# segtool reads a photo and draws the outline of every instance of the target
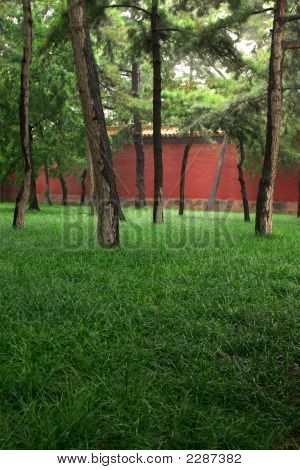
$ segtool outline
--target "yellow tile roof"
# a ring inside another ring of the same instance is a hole
[[[161,134],[163,138],[174,138],[183,136],[183,134],[179,127],[173,126],[163,126],[161,130]],[[150,138],[153,136],[153,130],[152,126],[143,126],[143,137]],[[116,126],[109,126],[108,129],[108,133],[110,136],[115,134],[120,129]],[[225,133],[221,130],[216,133],[221,136]],[[197,133],[193,135],[196,137],[201,137],[201,135]]]

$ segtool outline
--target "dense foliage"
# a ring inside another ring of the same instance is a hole
[[[185,132],[192,128],[205,134],[209,130],[223,128],[235,140],[242,132],[246,144],[247,156],[256,172],[263,153],[265,134],[267,75],[272,12],[250,15],[267,5],[258,1],[203,2],[165,1],[160,4],[162,59],[163,99],[162,118],[164,124],[178,125]],[[43,164],[50,165],[54,177],[66,172],[79,174],[85,166],[84,131],[74,69],[65,2],[57,0],[49,6],[47,1],[33,1],[33,53],[31,85],[31,123],[33,127],[33,158],[36,173]],[[150,45],[150,22],[145,12],[131,8],[107,8],[113,1],[88,1],[88,12],[107,121],[108,125],[118,126],[120,133],[114,137],[113,149],[131,139],[134,109],[140,110],[143,123],[152,123],[151,92],[152,87]],[[12,0],[1,6],[2,12],[0,34],[0,111],[1,123],[0,136],[1,182],[10,174],[22,168],[18,126],[18,104],[20,60],[22,48],[22,13],[19,3]],[[282,146],[282,162],[289,163],[300,156],[296,149],[296,131],[299,120],[298,98],[299,68],[299,53],[291,50],[285,63],[285,109]],[[139,60],[141,71],[141,93],[139,98],[133,98],[131,91],[131,67],[133,60]],[[150,10],[150,1],[135,3],[145,10]],[[289,34],[293,35],[296,27],[293,23],[289,28]]]

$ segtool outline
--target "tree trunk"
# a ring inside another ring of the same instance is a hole
[[[184,211],[185,201],[184,190],[185,192],[185,182],[186,170],[187,162],[190,150],[192,145],[192,141],[191,140],[186,144],[183,155],[181,171],[180,186],[180,196],[179,211],[179,215],[183,215]]]
[[[61,182],[62,194],[62,204],[63,206],[67,206],[68,189],[64,178],[62,174],[59,178],[60,184]]]
[[[154,195],[153,218],[153,223],[163,223],[163,207],[162,203],[163,193],[163,165],[162,154],[161,131],[161,62],[160,39],[159,26],[160,20],[158,12],[158,0],[152,0],[151,21],[151,35],[152,49],[153,71],[153,141],[154,163]]]
[[[39,211],[40,209],[38,203],[36,187],[36,179],[35,179],[32,174],[30,186],[29,207],[27,208],[30,210],[35,210]]]
[[[49,179],[49,175],[48,164],[46,160],[44,163],[44,170],[45,178],[46,188],[45,197],[47,201],[47,203],[51,206],[52,206],[52,202],[50,198],[50,190]]]
[[[136,154],[136,191],[135,208],[141,208],[146,207],[145,191],[144,170],[144,152],[142,136],[142,125],[139,113],[134,111],[134,142]],[[140,75],[139,64],[133,61],[132,68],[132,95],[135,97],[139,97],[140,81]]]
[[[283,44],[284,34],[284,22],[280,21],[280,17],[285,15],[287,6],[286,0],[276,0],[275,6],[270,60],[269,65],[268,107],[267,120],[266,141],[264,161],[257,199],[255,229],[258,234],[272,234],[272,220],[273,198],[274,187],[279,150],[282,107],[282,73],[284,57],[284,48]]]
[[[98,223],[98,228],[97,232],[99,244],[104,247],[114,247],[119,246],[119,227],[120,207],[112,161],[112,156],[106,126],[100,91],[99,81],[86,17],[86,5],[84,0],[68,0],[68,11],[69,19],[77,78],[81,102],[93,168],[94,173],[95,191],[97,201]]]
[[[298,174],[298,202],[297,213],[297,217],[300,217],[300,168],[298,163],[298,169],[299,167]],[[298,130],[297,133],[297,145],[299,149],[300,147],[300,130]],[[300,6],[299,9],[300,11]]]
[[[119,197],[117,197],[118,209],[119,215],[119,219],[122,221],[126,221],[126,218],[122,209],[122,208]]]
[[[96,199],[95,188],[94,175],[93,168],[90,151],[89,149],[89,145],[87,137],[86,138],[86,155],[88,167],[89,185],[89,192],[90,204],[92,215],[95,215],[98,211],[97,212]]]
[[[227,134],[225,134],[224,137],[223,144],[220,153],[218,165],[214,182],[208,202],[206,211],[211,211],[214,205],[216,199],[217,193],[219,186],[225,157],[228,141]]]
[[[81,192],[80,205],[84,205],[85,202],[86,188],[85,182],[87,174],[87,169],[84,169],[81,176],[80,181],[81,179]]]
[[[22,185],[16,199],[13,221],[13,227],[18,228],[22,228],[24,225],[25,212],[30,192],[30,185],[32,168],[31,165],[30,140],[29,117],[30,82],[30,72],[32,56],[32,17],[30,0],[23,0],[24,28],[24,43],[21,73],[20,110],[19,108],[20,122],[20,131],[21,143],[24,165],[24,176]]]
[[[40,209],[38,203],[36,187],[36,178],[34,174],[33,155],[33,128],[30,124],[29,130],[30,134],[29,133],[30,139],[30,149],[31,167],[32,171],[31,176],[30,191],[29,200],[29,204],[28,209],[31,210],[35,210],[39,211]]]
[[[243,202],[244,216],[244,221],[246,222],[250,222],[250,213],[245,180],[244,181],[243,167],[245,159],[244,143],[242,138],[239,139],[240,156],[240,160],[237,166],[239,175],[239,180],[241,187],[242,198]]]

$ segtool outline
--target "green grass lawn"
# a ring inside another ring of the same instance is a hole
[[[242,214],[207,213],[188,211],[181,219],[175,210],[166,210],[164,226],[152,226],[150,210],[126,209],[127,222],[121,225],[122,249],[104,250],[97,247],[95,240],[95,221],[87,208],[42,207],[41,213],[26,213],[26,229],[18,231],[11,229],[13,205],[1,204],[0,209],[0,311],[0,448],[49,449],[239,449],[300,448],[300,354],[299,221],[294,216],[274,216],[274,236],[266,238],[255,237],[253,224],[244,224]]]

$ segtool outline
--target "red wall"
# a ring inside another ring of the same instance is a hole
[[[212,145],[200,142],[193,145],[190,151],[186,174],[186,181],[185,198],[192,200],[207,200],[209,196],[215,175],[222,142]],[[164,198],[178,200],[180,179],[181,164],[185,143],[167,143],[163,143],[164,185]],[[127,145],[114,155],[114,165],[116,174],[118,190],[121,197],[131,199],[135,198],[135,151],[133,145]],[[237,169],[237,153],[234,144],[229,144],[227,148],[220,185],[217,195],[217,200],[241,201],[241,195]],[[296,203],[298,199],[298,175],[296,169],[290,173],[279,171],[276,179],[274,201],[285,203]],[[145,153],[145,181],[147,198],[153,198],[153,152],[151,143],[146,143],[144,147]],[[81,190],[80,182],[73,176],[66,176],[70,202],[78,202]],[[251,177],[246,177],[248,196],[250,201],[255,201],[257,196],[259,176]],[[50,191],[54,200],[59,200],[61,193],[61,187],[58,179],[50,179]],[[16,187],[5,185],[3,189],[5,200],[14,200],[17,191]],[[42,173],[37,180],[37,190],[41,200],[45,192],[45,177]]]
[[[67,183],[69,195],[80,196],[81,192],[81,185],[78,179],[72,175],[68,175],[64,177]],[[59,180],[57,178],[53,179],[51,178],[49,182],[50,188],[50,195],[55,195],[59,196],[62,195],[61,185]],[[37,179],[37,194],[44,194],[46,185],[45,180],[45,176],[43,172]]]
[[[186,174],[185,197],[189,199],[208,199],[214,179],[217,167],[219,155],[222,143],[211,145],[207,143],[196,143],[191,147],[187,167]],[[164,198],[179,199],[179,192],[180,176],[182,157],[185,145],[184,143],[164,143],[163,148],[164,180]],[[117,181],[120,196],[135,197],[135,159],[134,148],[127,144],[123,149],[115,154],[114,159]],[[227,148],[220,184],[217,195],[218,200],[242,200],[237,169],[237,152],[234,144],[229,144]],[[296,202],[298,197],[298,177],[296,172],[288,174],[279,171],[276,181],[274,201],[287,202]],[[149,199],[153,197],[153,153],[151,144],[145,144],[145,175],[146,195]],[[259,175],[254,178],[246,176],[247,187],[249,200],[255,201],[258,189]]]

